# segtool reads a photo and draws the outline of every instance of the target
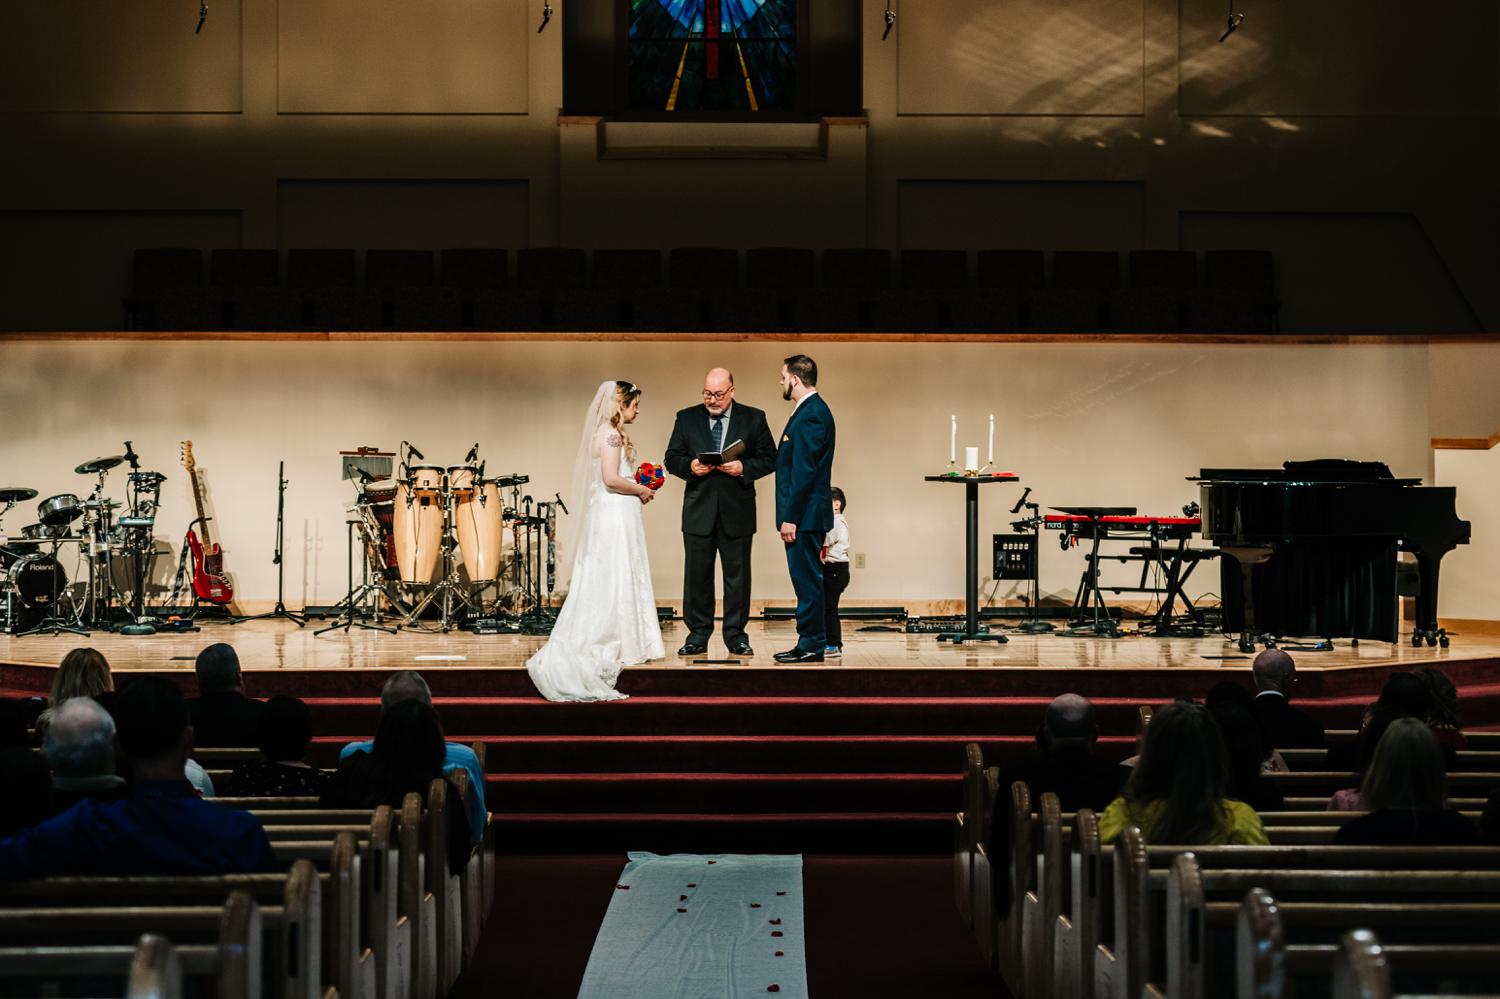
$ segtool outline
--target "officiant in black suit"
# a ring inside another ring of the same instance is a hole
[[[721,561],[724,581],[723,636],[730,653],[743,656],[754,654],[744,631],[749,617],[751,582],[751,547],[756,525],[755,481],[775,470],[776,448],[763,410],[735,402],[733,374],[717,367],[706,374],[701,403],[678,412],[663,461],[669,472],[685,481],[682,516],[685,556],[683,616],[689,634],[678,655],[686,656],[704,654],[713,630],[715,557]],[[738,440],[746,447],[740,458],[715,466],[698,461],[699,454],[721,452]]]

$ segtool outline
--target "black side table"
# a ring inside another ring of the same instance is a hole
[[[980,630],[978,615],[979,604],[978,561],[978,494],[980,485],[996,483],[1015,483],[1021,480],[1015,475],[983,474],[975,476],[955,475],[924,476],[927,482],[960,483],[965,486],[966,506],[966,615],[964,631],[938,633],[938,642],[949,641],[956,645],[968,641],[983,641],[1007,643],[1008,639],[1004,634]]]

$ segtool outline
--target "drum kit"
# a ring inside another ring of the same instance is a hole
[[[43,632],[87,634],[84,628],[110,626],[122,611],[133,610],[135,618],[144,614],[144,589],[155,556],[153,529],[160,502],[160,487],[165,477],[155,471],[141,471],[130,441],[126,443],[126,454],[93,459],[75,467],[76,474],[98,477],[93,490],[84,500],[72,492],[44,498],[37,506],[36,522],[20,529],[20,537],[9,537],[0,528],[0,631],[21,635]],[[132,470],[128,476],[126,515],[115,517],[122,504],[105,496],[107,474],[128,460]],[[15,506],[36,499],[38,490],[24,487],[0,488],[0,523]],[[118,585],[115,571],[116,559],[126,559],[132,585],[128,592]],[[88,575],[72,584],[61,555],[65,546],[75,546],[74,576]]]
[[[402,628],[434,616],[441,631],[482,621],[495,625],[494,630],[530,631],[551,620],[550,598],[555,577],[556,502],[537,502],[521,493],[530,476],[514,473],[488,477],[477,443],[459,465],[428,463],[423,453],[405,441],[396,453],[367,448],[341,452],[345,477],[356,485],[356,501],[350,509],[350,592],[339,606],[341,614],[331,628],[355,626],[385,630],[384,613],[391,611]],[[365,555],[359,579],[355,578],[352,553],[357,546]]]

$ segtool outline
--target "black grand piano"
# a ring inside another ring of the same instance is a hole
[[[1422,486],[1420,478],[1394,478],[1385,463],[1327,459],[1285,463],[1281,469],[1207,468],[1191,481],[1200,482],[1201,534],[1222,550],[1221,570],[1225,629],[1241,631],[1240,648],[1248,652],[1264,636],[1355,637],[1397,642],[1399,622],[1398,551],[1415,555],[1418,581],[1413,645],[1448,643],[1437,623],[1439,569],[1442,556],[1470,539],[1470,523],[1457,518],[1453,487]]]

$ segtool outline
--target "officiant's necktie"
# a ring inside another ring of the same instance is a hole
[[[724,418],[722,413],[714,418],[713,424],[714,452],[722,452],[723,448]]]

